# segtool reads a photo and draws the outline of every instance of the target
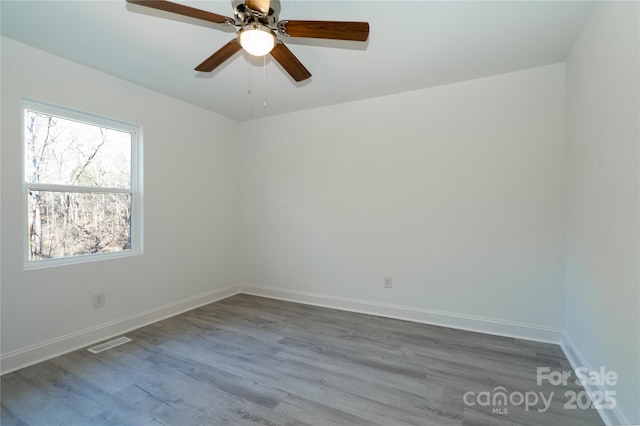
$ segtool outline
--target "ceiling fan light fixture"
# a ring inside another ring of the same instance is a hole
[[[175,14],[232,27],[237,30],[236,36],[194,68],[199,72],[211,72],[233,57],[237,52],[243,49],[252,56],[264,56],[270,54],[291,78],[297,82],[303,81],[311,77],[311,74],[283,42],[281,37],[295,37],[350,41],[367,41],[369,33],[369,26],[368,22],[301,20],[279,20],[280,0],[233,0],[234,14],[232,18],[182,4],[169,0],[125,0],[130,3]]]
[[[271,29],[262,25],[256,24],[244,26],[239,32],[238,39],[243,49],[253,56],[263,56],[269,53],[274,47],[276,43],[276,38]]]

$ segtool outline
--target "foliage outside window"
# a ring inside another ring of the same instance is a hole
[[[140,213],[141,209],[138,126],[74,110],[26,99],[23,103],[24,196],[26,201],[27,233],[26,267],[35,267],[135,254],[140,253]]]

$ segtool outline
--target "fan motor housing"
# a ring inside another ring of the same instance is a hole
[[[279,0],[271,0],[269,10],[267,14],[251,9],[242,1],[237,0],[233,2],[234,6],[234,16],[236,21],[236,25],[243,27],[254,24],[260,24],[275,29],[277,25],[280,9],[280,4]]]

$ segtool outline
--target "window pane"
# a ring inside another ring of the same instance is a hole
[[[37,112],[26,110],[25,121],[25,182],[36,183],[83,186],[94,186],[120,188],[131,188],[131,133],[110,129]]]
[[[29,222],[30,260],[52,259],[78,255],[113,252],[131,249],[131,195],[126,193],[88,193],[41,191],[30,190],[29,195]]]

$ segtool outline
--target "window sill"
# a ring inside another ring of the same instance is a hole
[[[117,259],[142,255],[141,250],[123,250],[123,251],[108,253],[90,254],[63,258],[33,261],[27,261],[24,265],[24,271],[54,267],[72,265],[113,259]]]

